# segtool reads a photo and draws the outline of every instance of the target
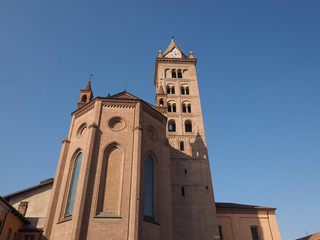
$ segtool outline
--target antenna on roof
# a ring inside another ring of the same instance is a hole
[[[172,37],[171,35],[173,41],[174,37],[172,34]]]
[[[125,93],[127,89],[127,85],[124,85],[124,91]]]
[[[90,81],[93,76],[92,72],[91,74],[90,72],[89,79]]]

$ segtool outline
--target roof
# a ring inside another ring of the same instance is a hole
[[[240,204],[236,203],[232,203],[216,202],[216,208],[223,209],[252,209],[259,210],[263,209],[268,210],[276,210],[276,208],[267,207],[251,205]]]
[[[175,48],[176,48],[181,52],[182,56],[182,58],[188,58],[180,49],[176,44],[173,39],[173,37],[168,47],[163,54],[163,56],[165,56]]]
[[[139,99],[139,98],[130,93],[126,91],[124,91],[119,93],[118,93],[109,97],[110,98],[130,99]]]
[[[14,215],[18,217],[20,220],[26,224],[31,223],[17,210],[8,202],[7,201],[6,199],[0,196],[0,201],[4,203],[7,207],[9,207],[11,212],[15,214]]]
[[[33,190],[37,188],[39,188],[46,185],[51,184],[55,181],[54,180],[53,178],[49,178],[49,179],[44,180],[40,182],[40,184],[24,189],[7,195],[3,197],[7,200],[11,198],[9,197],[11,197],[18,194]]]
[[[91,91],[91,84],[90,79],[89,79],[84,89],[82,90],[87,91]]]
[[[302,238],[296,239],[297,240],[319,240],[320,238],[320,232],[314,234],[312,234]]]

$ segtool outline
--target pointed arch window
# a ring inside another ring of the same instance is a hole
[[[82,153],[80,152],[77,156],[74,162],[72,175],[70,183],[69,191],[67,201],[65,213],[65,217],[70,216],[72,215],[76,193],[78,181],[80,170],[82,158]]]
[[[149,155],[148,155],[145,162],[145,181],[144,208],[144,215],[148,217],[153,217],[153,194],[154,188],[153,190],[154,178],[153,174],[154,175],[153,171],[154,166],[152,157]]]

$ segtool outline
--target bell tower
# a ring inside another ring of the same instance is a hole
[[[85,105],[93,99],[93,93],[91,87],[91,77],[90,77],[84,89],[80,90],[80,96],[79,101],[77,105],[77,109],[80,108]]]
[[[219,234],[213,190],[205,136],[196,70],[197,59],[195,59],[191,49],[189,56],[185,55],[176,44],[172,38],[171,42],[167,49],[162,53],[160,49],[156,61],[154,84],[156,88],[156,103],[157,109],[167,117],[167,137],[170,145],[172,198],[174,240],[194,240],[198,239],[205,240],[220,239]]]

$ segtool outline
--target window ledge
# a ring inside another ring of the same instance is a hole
[[[108,218],[119,219],[123,218],[121,216],[117,214],[107,213],[101,213],[93,217],[96,218]]]
[[[161,224],[159,223],[152,217],[144,216],[144,217],[143,221],[154,224],[159,225]]]
[[[66,217],[58,222],[56,223],[59,224],[70,221],[72,220],[72,216],[67,216],[69,217]]]

